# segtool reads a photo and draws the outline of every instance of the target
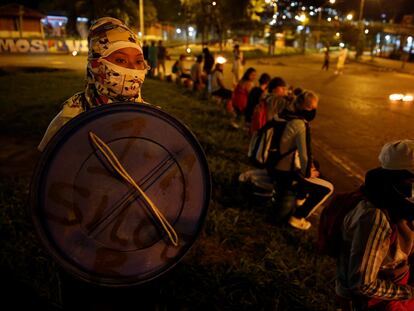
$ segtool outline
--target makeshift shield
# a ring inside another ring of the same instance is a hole
[[[36,168],[31,185],[31,211],[36,229],[44,246],[56,261],[66,270],[82,280],[106,286],[126,286],[143,283],[158,277],[178,263],[197,238],[205,218],[210,198],[211,184],[206,158],[197,140],[187,127],[166,112],[147,104],[134,104],[120,103],[100,107],[79,115],[64,126],[47,145]],[[131,180],[123,176],[122,169]],[[99,147],[98,141],[102,142],[104,148]],[[112,163],[118,161],[121,168]],[[107,157],[112,153],[115,160]]]

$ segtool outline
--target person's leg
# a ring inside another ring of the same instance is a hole
[[[186,73],[182,73],[181,76],[181,78],[191,79],[191,75]]]
[[[163,75],[166,76],[166,72],[165,59],[162,59],[160,63],[163,71]]]
[[[305,179],[299,179],[299,192],[307,194],[305,202],[299,207],[296,210],[294,217],[299,218],[305,218],[309,217],[312,213],[326,201],[333,192],[333,186],[330,182],[317,178],[309,178]]]
[[[296,208],[296,192],[293,186],[294,181],[294,177],[292,172],[269,169],[268,173],[273,182],[274,186],[274,193],[272,199],[272,208],[271,215],[273,222],[280,223],[285,221],[295,212]]]

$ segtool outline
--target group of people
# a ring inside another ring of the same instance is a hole
[[[341,236],[340,252],[337,258],[337,268],[336,291],[342,310],[410,311],[414,310],[413,262],[414,256],[414,140],[405,139],[386,143],[379,154],[380,167],[368,171],[361,189],[363,196],[356,206],[346,215],[340,228]],[[308,229],[311,225],[307,218],[324,203],[334,190],[332,184],[320,178],[320,174],[312,155],[310,124],[315,117],[318,106],[318,97],[314,92],[300,89],[289,90],[284,80],[279,77],[271,78],[266,72],[259,77],[259,86],[253,86],[256,75],[254,68],[248,68],[233,92],[233,105],[238,112],[244,113],[245,120],[250,126],[251,136],[269,122],[275,122],[274,130],[280,130],[277,161],[269,159],[266,169],[275,186],[276,198],[273,202],[275,216],[280,220],[287,220],[291,226],[304,230]],[[259,106],[263,109],[265,118],[257,120]],[[341,51],[339,62],[346,58],[346,51]],[[294,199],[294,204],[287,204],[289,196]]]
[[[207,47],[203,49],[203,54],[197,55],[195,61],[189,69],[185,67],[185,61],[187,57],[183,54],[180,55],[178,60],[174,62],[171,72],[175,76],[175,80],[177,84],[181,84],[184,80],[184,86],[189,87],[189,86],[195,91],[200,91],[204,90],[208,91],[209,86],[209,82],[211,78],[211,74],[214,63],[215,62],[214,57],[210,52]]]
[[[191,86],[194,91],[204,91],[223,100],[225,102],[230,101],[233,95],[232,91],[225,86],[224,79],[224,63],[220,62],[215,63],[215,58],[207,46],[202,50],[202,54],[196,56],[195,62],[188,68],[185,67],[186,55],[182,54],[179,57],[174,63],[171,70],[173,76],[171,80],[174,78],[177,84],[182,84],[187,87]],[[235,88],[241,80],[245,81],[247,79],[243,72],[245,62],[244,57],[239,45],[235,44],[233,51],[233,61],[231,70],[233,75],[233,85]],[[229,108],[233,106],[229,103],[228,103],[227,107]]]
[[[166,76],[166,61],[169,57],[166,47],[163,44],[162,40],[159,40],[157,44],[154,40],[148,45],[146,39],[143,42],[142,48],[144,59],[148,61],[150,68],[148,72],[149,77],[155,77],[156,73],[159,77]]]
[[[362,189],[365,196],[354,209],[346,215],[341,228],[343,244],[337,262],[336,294],[345,301],[353,303],[352,310],[414,310],[414,287],[412,281],[412,268],[414,248],[414,201],[413,197],[414,171],[414,140],[401,140],[385,144],[379,156],[381,167],[368,171]],[[296,89],[290,92],[284,80],[279,77],[272,78],[264,72],[259,79],[259,85],[255,87],[256,71],[250,67],[239,80],[234,91],[225,92],[214,76],[222,76],[222,65],[218,63],[212,73],[214,59],[209,59],[209,52],[205,49],[203,71],[212,76],[211,87],[215,93],[234,100],[233,105],[239,114],[243,114],[253,136],[265,122],[273,120],[283,125],[279,146],[280,158],[267,167],[268,174],[272,177],[281,196],[294,191],[296,204],[287,211],[276,204],[280,217],[285,218],[293,226],[300,229],[308,229],[310,224],[306,219],[332,192],[333,188],[331,184],[318,178],[319,173],[311,151],[310,124],[315,117],[318,106],[318,96],[312,91]],[[145,60],[144,51],[135,33],[117,19],[105,17],[97,20],[90,28],[86,86],[84,91],[76,94],[64,102],[61,110],[51,122],[38,148],[43,151],[52,137],[66,122],[87,110],[119,101],[142,103],[141,88],[149,68]],[[261,115],[263,120],[255,120],[256,115]],[[201,67],[201,59],[196,61]],[[199,67],[195,72],[201,72]]]
[[[279,221],[287,221],[291,226],[303,230],[310,229],[311,223],[306,219],[324,203],[334,190],[332,184],[319,178],[320,174],[312,154],[310,124],[316,116],[319,98],[313,91],[289,88],[284,79],[280,77],[271,78],[269,74],[263,73],[259,78],[258,85],[254,85],[257,74],[255,68],[248,68],[234,90],[231,97],[233,107],[239,117],[243,118],[252,140],[257,139],[256,134],[271,123],[274,129],[273,137],[279,137],[278,142],[272,137],[274,145],[270,147],[269,152],[273,149],[278,149],[277,153],[270,153],[265,166],[268,174],[274,184],[275,191],[274,204],[274,217]],[[294,192],[295,204],[287,204],[287,197],[291,197]]]

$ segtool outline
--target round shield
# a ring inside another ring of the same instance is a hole
[[[206,159],[202,149],[193,134],[179,121],[167,113],[148,104],[133,104],[122,103],[100,107],[84,113],[67,123],[50,141],[37,166],[31,186],[31,206],[33,219],[41,240],[49,252],[64,269],[83,280],[106,286],[125,286],[143,283],[156,278],[171,268],[184,256],[196,239],[205,218],[210,198],[211,186],[210,177]]]

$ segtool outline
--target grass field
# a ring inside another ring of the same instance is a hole
[[[145,100],[161,107],[184,122],[197,136],[206,153],[213,180],[213,194],[203,232],[191,250],[174,270],[159,281],[145,288],[131,288],[122,296],[147,306],[144,310],[334,310],[334,262],[328,258],[319,256],[314,249],[315,230],[300,232],[289,227],[272,225],[269,219],[270,211],[265,206],[254,206],[250,204],[237,182],[237,175],[248,168],[246,153],[248,140],[243,132],[231,128],[222,108],[211,102],[199,100],[187,91],[172,84],[148,79],[144,84],[143,93]],[[30,174],[0,176],[0,235],[2,239],[0,253],[0,269],[7,277],[2,281],[10,286],[10,297],[31,302],[45,301],[60,305],[64,302],[64,278],[55,263],[46,255],[36,237],[28,209],[28,197]],[[83,87],[83,74],[76,72],[23,72],[16,70],[1,70],[0,75],[0,135],[6,143],[8,139],[37,142],[64,100]]]

